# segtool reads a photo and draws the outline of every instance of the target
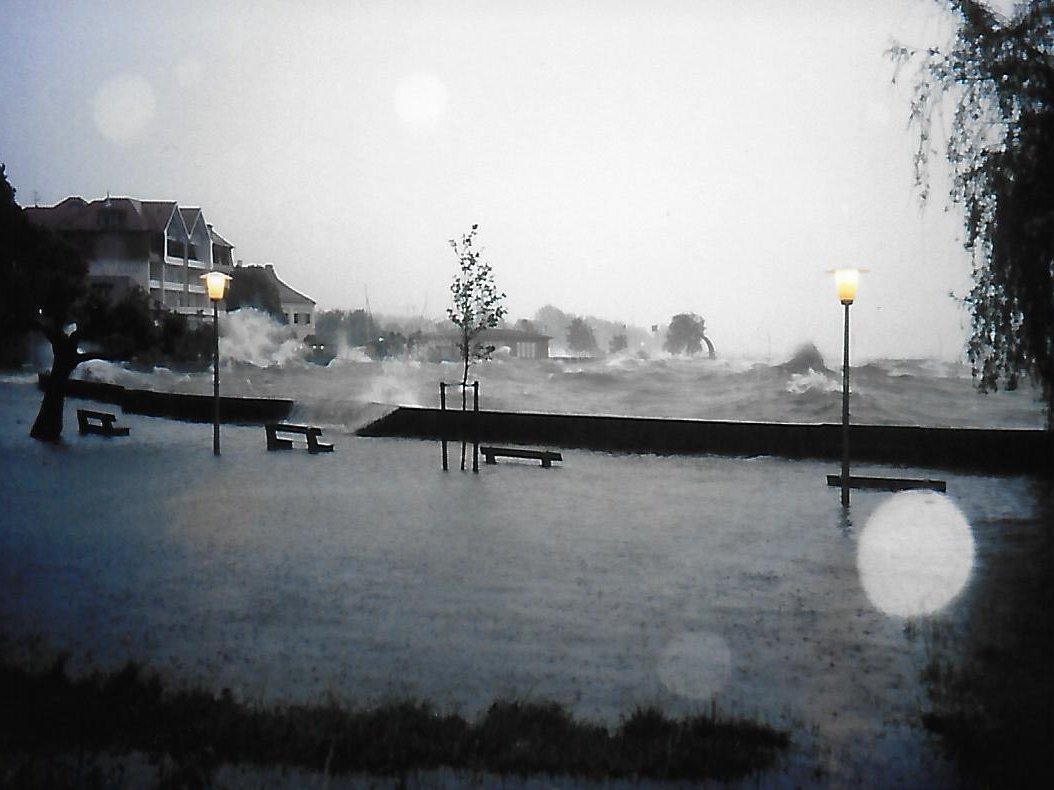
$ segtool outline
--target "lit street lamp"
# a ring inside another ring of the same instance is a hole
[[[850,473],[849,468],[849,342],[850,335],[849,309],[855,298],[859,280],[860,269],[845,268],[834,270],[837,295],[844,308],[844,346],[843,369],[842,420],[842,457],[841,480],[841,503],[844,509],[849,506]]]
[[[220,431],[219,427],[220,407],[219,384],[219,345],[218,322],[218,302],[223,299],[227,284],[232,278],[224,273],[217,271],[211,271],[199,278],[205,281],[209,298],[213,304],[214,342],[213,366],[214,370],[214,421],[213,443],[214,455],[220,456]]]

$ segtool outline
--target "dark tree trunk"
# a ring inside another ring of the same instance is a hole
[[[63,428],[63,415],[66,384],[78,362],[76,349],[53,345],[54,357],[50,374],[44,388],[43,398],[36,418],[30,432],[31,437],[42,441],[55,442],[60,440]]]

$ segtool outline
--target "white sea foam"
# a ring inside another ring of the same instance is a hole
[[[479,380],[481,409],[773,422],[840,422],[841,372],[764,363],[750,358],[665,358],[646,360],[620,354],[593,360],[523,360],[509,357],[471,365],[470,380]],[[435,363],[392,359],[379,362],[370,359],[362,348],[337,347],[335,358],[327,366],[305,362],[305,350],[285,328],[258,311],[240,310],[221,321],[222,390],[227,395],[266,395],[292,399],[309,415],[313,404],[327,402],[324,412],[331,415],[334,403],[345,402],[350,416],[357,413],[362,403],[439,406],[439,381],[454,382],[461,380],[460,361]],[[1039,428],[1044,425],[1042,402],[1037,389],[1026,387],[979,396],[963,365],[905,360],[875,360],[853,369],[851,392],[853,421],[863,423],[968,427]],[[200,393],[211,392],[211,372],[208,368],[190,375],[161,369],[151,373],[120,364],[96,362],[80,366],[75,375],[132,387]]]
[[[823,372],[814,370],[810,368],[806,373],[792,373],[784,389],[788,392],[797,395],[809,392],[830,392],[841,391],[841,383]]]
[[[286,364],[303,359],[303,349],[292,328],[280,323],[264,312],[251,308],[243,308],[234,312],[223,314],[220,318],[220,360],[231,360],[263,367]]]

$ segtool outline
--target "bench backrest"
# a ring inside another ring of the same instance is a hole
[[[273,434],[278,432],[295,433],[306,435],[319,435],[323,432],[319,427],[285,424],[268,423],[265,427],[269,434]]]

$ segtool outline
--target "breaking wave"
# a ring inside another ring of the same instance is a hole
[[[596,359],[522,360],[506,356],[472,365],[470,380],[480,381],[481,409],[492,410],[779,422],[839,422],[841,418],[841,372],[829,368],[815,346],[805,345],[782,363],[727,357],[719,359],[665,357],[646,359],[624,353]],[[460,363],[369,359],[360,349],[341,347],[326,365],[308,363],[305,349],[286,328],[258,311],[240,310],[221,321],[221,387],[223,394],[292,399],[296,404],[293,417],[340,430],[352,430],[398,406],[439,407],[441,380],[455,385],[461,377]],[[1044,425],[1041,397],[1033,388],[983,395],[974,390],[968,367],[956,363],[898,359],[872,361],[851,370],[851,409],[854,421],[875,424],[1038,428]],[[76,376],[141,388],[178,392],[211,393],[211,371],[185,373],[162,369],[143,371],[111,363],[82,364]],[[456,385],[448,390],[449,407],[459,407]]]

